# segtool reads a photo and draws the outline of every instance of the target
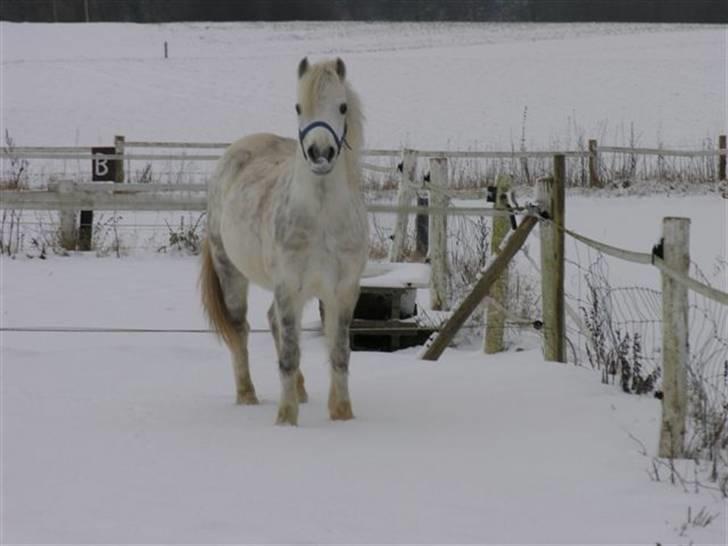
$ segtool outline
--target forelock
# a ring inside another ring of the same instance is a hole
[[[313,109],[316,99],[324,88],[332,82],[338,81],[339,77],[336,72],[336,61],[329,61],[314,64],[310,66],[306,72],[299,80],[299,90],[300,94],[299,99],[302,109],[309,112]]]

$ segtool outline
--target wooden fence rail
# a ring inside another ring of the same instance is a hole
[[[595,152],[585,151],[540,151],[486,152],[431,150],[412,150],[421,158],[444,157],[451,159],[508,159],[531,158],[550,158],[556,155],[575,158],[586,158]],[[0,150],[0,158],[15,158],[61,160],[91,160],[95,157],[91,152],[91,147],[78,148],[60,147],[56,148],[46,147],[19,147],[17,148]],[[608,146],[597,146],[596,153],[608,152],[641,155],[653,155],[667,157],[715,157],[726,156],[725,150],[700,150],[688,151],[642,148],[632,148]],[[223,154],[207,154],[167,153],[163,154],[125,153],[123,154],[104,154],[104,158],[111,160],[128,160],[149,161],[156,160],[179,161],[218,161]],[[402,152],[394,150],[372,150],[361,153],[367,157],[398,157]],[[125,148],[131,148],[127,142]]]
[[[605,146],[597,145],[597,140],[590,140],[588,150],[514,151],[493,151],[413,150],[419,158],[445,157],[451,159],[507,159],[530,158],[549,158],[559,154],[565,157],[595,159],[599,153],[622,153],[638,155],[654,155],[668,157],[723,157],[727,155],[724,135],[720,135],[718,148],[714,150],[684,150],[660,148]],[[13,157],[33,159],[71,159],[88,160],[92,159],[91,146],[20,146],[0,149],[0,157]],[[225,149],[230,143],[216,142],[178,142],[128,141],[118,137],[122,139],[124,149],[134,148],[167,150],[176,149],[186,150]],[[218,160],[221,154],[188,154],[184,153],[174,154],[125,154],[107,155],[107,159],[141,160],[145,161],[156,160],[172,160],[187,161],[191,160],[212,161]],[[361,154],[366,157],[386,157],[395,158],[401,155],[401,150],[381,149],[364,149]]]
[[[87,208],[99,210],[135,210],[139,211],[172,210],[206,211],[207,196],[194,194],[206,194],[208,188],[203,184],[131,184],[99,183],[79,183],[67,181],[70,186],[63,194],[59,189],[63,183],[51,183],[47,189],[35,190],[0,190],[0,210],[57,210]],[[403,212],[409,214],[471,216],[505,216],[530,214],[527,210],[501,211],[483,206],[400,206],[371,203],[366,208],[371,213],[399,214]]]
[[[653,155],[667,157],[717,157],[726,155],[726,149],[706,150],[675,150],[656,148],[637,148],[608,146],[598,146],[596,151],[601,152],[621,153],[639,155]]]

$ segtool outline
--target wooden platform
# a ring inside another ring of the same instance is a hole
[[[351,350],[385,351],[389,352],[408,347],[424,344],[435,329],[420,326],[416,318],[418,312],[416,300],[418,288],[426,288],[429,284],[429,265],[413,263],[371,263],[361,281],[361,293],[354,314],[354,320],[351,330]]]
[[[382,321],[362,320],[355,319],[350,332],[351,346],[352,351],[375,351],[390,352],[409,347],[423,345],[435,330],[420,325],[414,320],[386,320]]]

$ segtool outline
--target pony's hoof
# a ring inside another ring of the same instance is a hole
[[[350,420],[354,418],[352,410],[351,403],[349,400],[341,401],[329,404],[329,408],[330,416],[331,420]]]
[[[278,414],[276,422],[277,425],[285,425],[298,426],[298,410],[296,406],[292,405],[285,405],[279,407]]]
[[[303,375],[299,372],[297,379],[296,387],[297,397],[299,403],[304,403],[308,402],[308,396],[307,392],[305,388]]]
[[[237,393],[237,397],[236,402],[239,405],[255,405],[260,404],[255,392],[247,391],[248,392]]]

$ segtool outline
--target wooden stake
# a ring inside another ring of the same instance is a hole
[[[437,360],[468,318],[487,295],[492,285],[500,274],[523,244],[538,221],[535,217],[526,217],[517,229],[511,235],[501,251],[491,264],[487,267],[478,280],[472,290],[460,304],[436,336],[427,347],[421,358],[425,360]]]
[[[416,249],[417,256],[419,259],[423,259],[428,255],[429,247],[429,216],[424,213],[418,213],[415,217],[415,227]],[[429,197],[426,195],[417,195],[417,207],[429,207]]]
[[[405,149],[402,156],[402,166],[401,183],[399,184],[397,206],[400,207],[409,207],[414,199],[415,193],[411,186],[414,184],[417,160],[416,151]],[[399,262],[403,259],[409,216],[407,212],[399,212],[396,219],[392,245],[390,248],[389,259],[390,262]]]
[[[688,289],[663,273],[662,277],[663,311],[662,341],[663,367],[663,386],[662,417],[659,450],[659,457],[680,458],[684,456],[687,408],[687,367],[689,355],[688,326]],[[690,218],[663,218],[663,259],[666,265],[675,271],[688,275],[689,269],[689,236]]]
[[[544,333],[544,358],[548,361],[565,362],[565,321],[564,298],[564,231],[558,228],[565,226],[565,155],[555,155],[554,160],[554,177],[541,180],[539,187],[541,205],[551,221],[540,224],[541,246],[542,296]]]
[[[429,219],[429,236],[430,240],[429,249],[431,272],[430,282],[431,308],[435,310],[449,310],[449,270],[447,258],[447,216],[443,214],[430,214]],[[432,207],[445,208],[449,205],[449,198],[442,192],[448,187],[448,158],[430,158],[431,185],[433,189],[430,193],[430,202]]]
[[[589,183],[590,187],[602,187],[599,175],[599,166],[598,147],[597,140],[591,138],[588,143],[589,151]]]
[[[60,229],[59,235],[61,247],[66,250],[75,250],[78,238],[78,230],[77,221],[78,211],[73,209],[59,209]],[[74,185],[73,181],[63,180],[54,185],[49,184],[49,191],[55,191],[61,194],[66,194],[74,192]]]
[[[92,249],[93,233],[93,210],[81,210],[79,218],[78,239],[78,249],[81,251],[89,251]]]
[[[115,166],[115,182],[119,183],[123,183],[125,180],[124,163],[123,159],[117,159]],[[114,140],[115,154],[120,155],[124,155],[125,141],[125,137],[121,135],[117,135]]]
[[[487,354],[492,354],[504,351],[504,342],[505,316],[500,308],[505,308],[508,283],[508,270],[507,265],[503,272],[496,280],[490,291],[490,297],[500,305],[488,305],[486,309],[486,327],[483,350]],[[491,251],[496,256],[500,251],[500,247],[510,228],[510,218],[503,216],[497,216],[493,218],[492,228]],[[511,186],[511,178],[507,175],[498,175],[496,182],[495,210],[504,210],[508,208],[508,192]]]

